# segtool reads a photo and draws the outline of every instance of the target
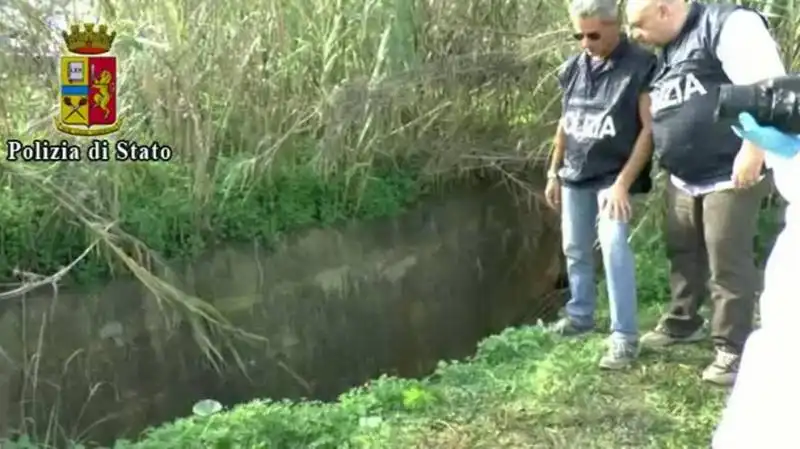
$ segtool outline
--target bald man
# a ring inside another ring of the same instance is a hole
[[[661,48],[656,71],[651,86],[654,150],[662,167],[670,174],[665,234],[670,270],[671,305],[655,330],[642,336],[641,346],[662,347],[677,343],[695,343],[705,338],[705,322],[697,312],[708,292],[712,303],[711,334],[717,355],[701,376],[705,381],[730,386],[736,377],[744,344],[751,330],[759,280],[754,260],[753,243],[760,204],[768,189],[764,176],[764,154],[759,148],[735,135],[731,128],[732,123],[716,122],[714,116],[719,86],[728,83],[749,84],[781,74],[784,70],[777,47],[762,16],[755,11],[734,5],[689,3],[682,0],[629,0],[626,10],[633,37]]]

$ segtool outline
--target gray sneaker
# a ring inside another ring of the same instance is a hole
[[[721,349],[717,349],[715,359],[702,373],[702,379],[707,382],[723,386],[731,386],[734,384],[739,368],[741,358],[739,354],[732,353]]]
[[[704,325],[699,327],[698,329],[691,334],[685,337],[678,337],[669,333],[663,326],[659,325],[652,331],[645,333],[641,338],[640,342],[641,346],[651,348],[661,348],[680,343],[693,343],[701,341],[706,338],[706,330]]]
[[[585,335],[593,331],[593,327],[577,327],[570,319],[565,317],[560,319],[549,327],[548,331],[553,334],[565,337],[569,337]]]
[[[608,349],[605,355],[600,360],[598,365],[602,368],[612,370],[618,370],[630,367],[638,356],[639,352],[639,345],[635,342],[627,342],[616,340],[609,340],[608,345]]]

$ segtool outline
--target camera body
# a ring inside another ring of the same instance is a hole
[[[793,134],[800,134],[800,75],[788,75],[782,77],[774,78],[758,83],[750,85],[724,85],[720,87],[718,102],[716,109],[716,120],[736,120],[741,112],[750,113],[761,126],[771,126],[783,132]]]

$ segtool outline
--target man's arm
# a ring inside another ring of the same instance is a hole
[[[779,48],[759,14],[751,10],[741,9],[732,13],[724,23],[719,36],[716,53],[724,71],[733,84],[742,85],[756,83],[774,77],[784,76],[786,72],[780,55]]]
[[[551,153],[549,168],[548,173],[548,178],[556,178],[558,171],[562,166],[565,150],[566,138],[561,121],[559,121],[554,139],[553,146]]]
[[[549,169],[547,175],[548,179],[556,179],[558,171],[562,166],[564,157],[566,142],[566,136],[563,127],[563,113],[561,120],[559,120],[550,157]],[[578,55],[574,55],[566,59],[558,69],[556,75],[562,95],[566,96],[568,94],[567,90],[570,83],[570,79],[574,76],[575,66],[577,61]]]
[[[616,179],[616,183],[622,185],[627,191],[651,158],[653,149],[652,140],[652,118],[650,110],[650,95],[646,92],[640,94],[638,104],[638,111],[642,127],[638,136],[635,142],[633,151],[628,160]]]
[[[785,75],[786,72],[779,52],[779,48],[759,14],[751,10],[741,9],[732,13],[724,23],[719,38],[716,52],[724,71],[733,84],[743,85],[755,83],[771,78]],[[754,153],[754,157],[764,158],[763,152],[749,141],[743,140],[741,150]]]

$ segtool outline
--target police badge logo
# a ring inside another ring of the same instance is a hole
[[[79,25],[72,25],[70,31],[62,33],[69,55],[60,56],[60,91],[58,104],[59,114],[55,121],[55,125],[58,130],[68,135],[92,137],[110,134],[120,130],[121,120],[118,115],[117,88],[117,58],[109,54],[117,32],[108,33],[107,25],[100,25],[96,32],[94,24],[84,24],[82,31]]]

